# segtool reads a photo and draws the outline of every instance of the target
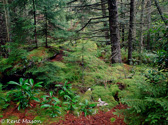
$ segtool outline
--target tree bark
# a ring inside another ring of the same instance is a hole
[[[122,24],[121,28],[122,36],[122,45],[124,43],[125,39],[125,24]],[[125,19],[125,14],[123,9],[124,7],[123,0],[121,0],[121,18],[124,19]]]
[[[166,33],[163,35],[168,38],[168,20],[165,19],[167,18],[164,18],[162,11],[157,0],[155,0],[155,4],[157,8],[162,20],[165,24],[166,28]],[[167,41],[168,43],[168,40]]]
[[[148,24],[147,29],[148,30],[147,35],[147,50],[150,50],[150,40],[151,42],[150,34],[150,30],[149,30],[151,27],[151,0],[148,0],[147,5],[147,14],[148,12],[147,16],[147,20]]]
[[[6,27],[7,39],[6,39],[8,43],[10,40],[10,24],[9,13],[8,4],[8,0],[3,0],[4,9],[5,15]]]
[[[112,63],[120,63],[122,62],[121,57],[120,43],[119,34],[118,19],[117,1],[115,0],[108,0],[109,16],[109,23],[110,33],[111,47],[111,51],[112,55],[111,60]]]
[[[137,27],[139,26],[136,25],[137,21],[136,16],[138,12],[137,7],[138,9],[140,4],[137,3],[140,3],[136,0],[133,1],[135,1],[134,6],[134,20],[133,33],[133,41],[135,41],[136,41],[137,35]],[[136,46],[134,42],[132,44],[133,47],[132,50],[133,52],[136,48]]]
[[[107,13],[106,15],[106,8],[105,4],[106,0],[101,0],[102,16],[105,17],[106,17]],[[104,30],[105,36],[106,37],[104,38],[109,39],[109,33],[106,29]],[[107,28],[107,24],[108,26],[107,22],[104,22],[104,28],[106,28]],[[107,44],[108,44],[108,43],[107,42]]]
[[[36,47],[37,49],[38,47],[37,39],[37,35],[36,22],[36,9],[35,0],[31,0],[33,1],[33,8],[34,22],[34,36]]]
[[[129,29],[128,44],[128,64],[132,64],[132,53],[133,45],[132,47],[133,43],[133,38],[134,40],[133,35],[134,24],[135,16],[134,18],[135,13],[134,15],[135,11],[134,7],[135,5],[135,0],[131,0],[130,5],[130,16]]]
[[[45,6],[44,10],[45,8],[45,35],[46,39],[45,46],[47,49],[48,45],[48,37],[47,39],[48,35],[48,22],[47,24],[48,19],[47,14],[47,10]]]
[[[140,28],[140,53],[144,52],[143,51],[144,46],[143,43],[143,33],[144,19],[144,8],[145,4],[144,0],[142,0],[141,6],[141,10],[140,23],[141,23]]]
[[[0,10],[0,45],[4,44],[6,42],[7,38],[6,25],[6,23],[4,17],[4,13],[3,4],[2,6],[3,1],[0,0],[1,5]]]
[[[161,18],[167,27],[168,24],[168,22],[164,17],[162,11],[157,0],[153,0],[155,1],[155,4],[161,17]]]

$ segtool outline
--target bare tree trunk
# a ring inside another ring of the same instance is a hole
[[[162,11],[157,0],[153,0],[155,1],[155,4],[161,17],[161,18],[167,27],[168,24],[168,22],[164,17]]]
[[[6,24],[4,16],[4,13],[3,2],[4,1],[0,0],[0,56],[7,57],[7,55],[6,52],[7,54],[5,47],[4,49],[3,44],[4,46],[7,40],[7,37]]]
[[[0,43],[3,44],[6,42],[7,36],[6,29],[6,25],[4,17],[4,10],[2,5],[2,1],[0,0],[1,7],[0,8]]]
[[[106,15],[106,5],[105,7],[106,0],[101,0],[102,16],[105,17],[106,17],[107,13]],[[109,33],[106,29],[107,25],[107,22],[104,22],[104,26],[105,30],[104,29],[105,34],[105,38],[108,39],[109,39]]]
[[[140,53],[144,52],[143,51],[144,46],[143,43],[143,33],[144,19],[144,8],[145,4],[144,0],[142,0],[141,7],[141,11],[140,24],[141,22],[140,29]]]
[[[125,25],[123,23],[121,27],[122,29],[121,28],[122,36],[122,45],[124,43],[125,39]],[[123,0],[121,0],[121,18],[124,19],[125,18],[125,14],[123,9],[124,7]]]
[[[148,24],[147,29],[148,30],[147,37],[147,50],[150,50],[150,42],[151,38],[150,37],[150,33],[149,29],[151,28],[151,0],[148,0],[147,5],[147,14],[148,12],[147,17]]]
[[[37,37],[36,23],[36,9],[35,0],[33,0],[33,7],[34,13],[33,11],[34,17],[34,37],[36,45],[36,48],[38,48]]]
[[[10,40],[10,23],[9,25],[10,21],[9,16],[8,1],[7,0],[3,0],[4,8],[5,16],[6,26],[7,38],[7,42],[11,41]]]
[[[131,64],[132,64],[132,51],[133,45],[132,47],[133,43],[133,38],[134,40],[133,35],[134,23],[135,17],[134,16],[135,10],[134,12],[135,8],[134,10],[135,2],[135,0],[131,0],[130,5],[130,16],[129,29],[128,44],[128,63]]]
[[[46,39],[45,46],[47,49],[48,45],[48,37],[47,39],[48,35],[48,22],[47,24],[48,19],[47,14],[47,10],[45,6],[45,35]]]
[[[137,0],[133,0],[135,1],[134,6],[134,21],[133,32],[133,37],[132,35],[133,39],[134,42],[132,43],[133,49],[132,50],[133,52],[136,48],[135,42],[137,39],[136,40],[137,36],[137,32],[136,28],[137,30],[137,25],[135,25],[137,21],[136,17],[137,13],[138,13],[137,8],[139,8],[140,3],[139,5]]]
[[[168,20],[165,19],[163,15],[162,11],[157,0],[155,0],[155,4],[161,17],[161,18],[165,24],[166,28],[166,33],[164,34],[168,39]],[[168,41],[168,40],[167,39],[167,41]]]
[[[121,59],[120,41],[119,36],[118,19],[118,14],[117,5],[117,1],[115,0],[108,0],[109,14],[109,23],[110,33],[111,47],[111,51],[112,55],[111,60],[112,63],[120,63],[122,62]]]

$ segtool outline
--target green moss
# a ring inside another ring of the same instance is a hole
[[[92,91],[89,90],[85,92],[81,97],[79,101],[82,103],[86,102],[84,101],[86,100],[91,101]]]
[[[138,71],[140,70],[136,70],[136,72],[132,79],[123,79],[119,81],[127,86],[126,87],[126,88],[118,93],[118,96],[121,98],[128,97],[132,98],[130,97],[139,97],[140,89],[138,86],[139,86],[144,83],[145,83],[145,78],[143,74]]]
[[[116,93],[120,91],[120,90],[116,84],[112,85],[111,85],[109,89],[109,90],[111,93],[113,97]]]
[[[41,109],[41,108],[37,106],[36,109],[29,111],[29,113],[33,113],[34,111],[34,113],[42,118],[48,118],[46,119],[51,118],[49,113],[48,112],[47,113],[45,109]],[[59,111],[61,112],[59,115],[59,117],[64,117],[67,113],[62,106]]]
[[[85,84],[85,86],[88,87],[94,85],[92,84],[96,82],[95,81],[92,76],[85,76],[84,78],[85,82],[84,80]]]
[[[62,68],[67,68],[65,64],[66,63],[58,62],[60,61],[55,61],[53,62],[52,62],[54,66]]]
[[[33,50],[29,52],[27,58],[29,59],[33,59],[40,60],[41,59],[42,60],[50,57],[54,55],[56,53],[53,51],[56,51],[49,48],[41,47],[38,48]]]
[[[77,47],[78,48],[79,46],[79,48],[83,46],[83,44],[85,48],[89,51],[94,52],[92,51],[97,51],[97,45],[94,41],[86,40],[80,40],[76,42],[80,42],[79,43]]]
[[[80,109],[75,109],[73,113],[75,116],[79,117],[82,113],[83,112],[78,110]]]
[[[100,98],[102,99],[100,100],[107,102],[108,104],[107,108],[108,106],[108,108],[112,108],[116,106],[118,104],[117,101],[116,102],[113,96],[114,91],[109,91],[113,88],[109,89],[110,88],[105,88],[102,86],[95,86],[94,88],[93,86],[92,96],[95,101],[96,101]]]
[[[38,48],[33,50],[28,53],[28,58],[30,59],[34,57],[35,55],[35,57],[44,58],[48,57],[47,51],[49,51],[44,47],[40,47]]]
[[[110,118],[111,123],[115,122],[116,119],[112,117],[113,118]]]
[[[50,124],[56,122],[57,122],[61,119],[64,119],[65,114],[66,116],[66,111],[61,108],[60,112],[61,112],[60,116],[59,117],[55,117],[53,118],[49,117],[49,114],[46,114],[45,110],[41,111],[40,115],[36,116],[33,120],[38,120],[42,122],[42,124],[47,125],[45,124]],[[35,125],[37,124],[32,124]]]
[[[37,120],[41,122],[43,125],[44,123],[44,122],[48,121],[49,118],[47,117],[36,116],[33,120]],[[32,125],[37,125],[35,123]]]

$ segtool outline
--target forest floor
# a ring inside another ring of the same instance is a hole
[[[119,116],[112,114],[116,111],[114,110],[126,109],[127,107],[126,105],[120,104],[115,107],[112,109],[106,112],[99,110],[97,114],[90,116],[85,117],[84,114],[78,117],[69,112],[64,116],[59,117],[54,119],[55,118],[48,118],[50,117],[44,118],[39,115],[38,114],[38,108],[41,105],[35,102],[31,102],[31,108],[27,108],[18,112],[17,107],[13,102],[11,102],[11,106],[7,109],[3,111],[3,118],[0,118],[0,121],[3,119],[10,119],[14,120],[21,119],[26,119],[31,121],[36,119],[38,116],[40,120],[43,119],[41,125],[126,125],[126,123],[124,121],[124,116],[121,115],[118,117]],[[63,50],[61,50],[60,53],[59,53],[50,59],[50,61],[62,61],[64,60],[63,56],[64,56]],[[123,83],[117,83],[117,86],[118,84],[120,90],[124,89],[126,87],[121,84]],[[14,123],[16,124],[11,124],[14,125],[28,125],[25,123]],[[124,64],[124,68],[128,70],[130,70],[130,68],[128,65]],[[0,125],[7,125],[9,124],[4,124],[0,122],[0,123]],[[34,124],[37,125],[39,125],[38,124]],[[41,112],[43,112],[42,110]],[[39,124],[40,125],[40,122]]]
[[[41,125],[76,125],[126,125],[126,123],[124,123],[124,116],[119,116],[119,117],[113,114],[114,113],[116,109],[124,109],[128,107],[122,104],[120,104],[115,107],[107,112],[99,111],[97,114],[90,116],[85,117],[84,114],[78,117],[73,115],[74,114],[68,113],[63,117],[65,118],[60,117],[59,119],[60,119],[59,121],[55,120],[56,121],[51,120],[51,122],[49,117],[46,122],[45,120],[43,124],[42,122]],[[37,114],[30,113],[29,110],[33,110],[29,108],[28,108],[23,111],[18,111],[16,107],[11,107],[6,110],[3,115],[4,116],[3,119],[12,119],[13,121],[12,117],[15,117],[14,120],[21,119],[23,119],[33,121]],[[13,124],[11,125],[28,125],[25,123],[20,123],[22,122]],[[35,110],[36,105],[39,105],[34,102],[33,104],[32,102],[32,108],[34,108]],[[0,125],[9,125],[5,123],[4,123],[0,123]],[[115,121],[111,121],[112,118]],[[0,117],[0,121],[2,120]],[[40,123],[38,124],[40,125]],[[36,125],[38,125],[37,123]]]
[[[67,114],[65,117],[65,120],[60,120],[60,121],[56,123],[52,123],[51,125],[127,125],[124,122],[124,118],[123,116],[119,116],[119,117],[113,114],[113,111],[114,113],[116,109],[124,109],[128,107],[126,106],[121,104],[119,105],[118,105],[112,109],[107,112],[99,111],[99,113],[95,115],[86,117],[84,115],[79,117],[77,117],[71,114]],[[114,122],[109,119],[113,118],[115,119]]]

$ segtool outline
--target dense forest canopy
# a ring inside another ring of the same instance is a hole
[[[0,0],[0,95],[0,122],[7,122],[6,119],[14,120],[19,119],[26,118],[30,120],[39,120],[44,124],[86,124],[105,124],[109,125],[126,124],[136,125],[149,124],[164,125],[168,124],[168,7],[168,0]],[[91,115],[90,120],[83,118],[83,121],[75,118],[75,116],[81,117]],[[106,120],[96,119],[99,115]],[[69,119],[73,119],[77,122],[72,123]],[[9,109],[14,112],[8,113]]]

